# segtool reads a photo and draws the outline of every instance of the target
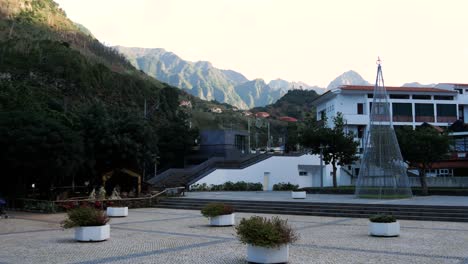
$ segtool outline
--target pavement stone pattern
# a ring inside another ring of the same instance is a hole
[[[129,216],[124,218],[111,218],[111,237],[108,241],[91,243],[77,242],[73,241],[73,230],[62,230],[59,223],[64,219],[65,214],[39,214],[16,212],[10,212],[10,219],[0,219],[0,264],[11,263],[73,263],[77,264],[114,263],[245,263],[246,246],[238,241],[233,227],[209,227],[207,219],[200,215],[200,211],[151,208],[129,209]],[[368,219],[285,215],[278,216],[287,220],[300,233],[300,239],[290,247],[290,263],[419,263],[423,264],[440,263],[468,264],[468,223],[417,221],[401,221],[401,236],[394,238],[379,238],[367,236]],[[254,215],[250,213],[236,213],[236,221]],[[261,215],[270,217],[274,215]]]

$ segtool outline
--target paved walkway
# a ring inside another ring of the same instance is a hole
[[[292,199],[290,191],[256,191],[251,192],[187,192],[185,198],[214,199],[239,200],[264,201],[282,201],[305,202],[336,203],[348,203],[371,204],[391,204],[414,205],[426,205],[449,206],[468,206],[468,196],[417,196],[407,199],[395,199],[391,200],[383,199],[361,199],[357,198],[353,195],[323,194],[307,194],[306,199]]]
[[[73,240],[73,230],[62,230],[59,225],[65,214],[46,214],[12,213],[10,219],[0,219],[0,263],[79,263],[83,264],[102,263],[201,263],[245,263],[246,247],[236,239],[234,227],[207,227],[207,220],[200,215],[199,211],[187,210],[161,209],[131,209],[127,218],[116,218],[111,220],[111,237],[108,241],[93,243],[80,243]],[[380,263],[409,263],[434,264],[443,263],[468,264],[468,223],[456,223],[417,221],[401,221],[402,233],[398,238],[375,238],[367,235],[367,220],[363,219],[281,215],[280,218],[287,218],[289,222],[300,234],[300,239],[290,247],[290,263]],[[253,214],[236,213],[236,221]]]

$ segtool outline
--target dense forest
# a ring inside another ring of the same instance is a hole
[[[86,182],[91,186],[100,185],[103,173],[125,167],[142,175],[144,171],[151,171],[155,162],[177,164],[183,163],[183,155],[189,151],[197,135],[197,131],[189,128],[188,113],[179,109],[179,97],[185,95],[182,91],[153,79],[133,68],[119,53],[105,46],[88,34],[82,32],[79,26],[70,21],[54,2],[49,0],[17,1],[0,0],[0,134],[1,192],[7,195],[20,196],[31,191],[33,183],[37,193],[50,194],[50,190],[60,186],[82,185]]]

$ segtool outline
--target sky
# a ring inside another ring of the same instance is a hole
[[[349,70],[355,70],[371,83],[375,80],[377,56],[381,57],[385,84],[399,86],[406,82],[435,83],[445,82],[458,83],[468,83],[468,0],[325,0],[320,1],[312,0],[55,0],[72,20],[84,25],[101,41],[109,45],[119,45],[131,47],[160,48],[173,52],[183,59],[191,61],[209,61],[217,68],[235,70],[245,75],[248,79],[261,78],[267,81],[278,78],[290,81],[300,81],[325,87],[337,76]]]

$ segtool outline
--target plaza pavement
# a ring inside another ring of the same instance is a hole
[[[0,219],[0,263],[79,263],[83,264],[100,263],[238,263],[245,263],[246,247],[236,239],[234,227],[209,227],[207,219],[201,216],[200,211],[150,208],[130,209],[127,218],[112,218],[111,223],[111,238],[104,242],[89,243],[75,242],[73,238],[73,230],[62,230],[59,224],[64,218],[65,214],[40,214],[13,212],[10,219]],[[394,238],[378,238],[367,236],[367,219],[280,215],[281,218],[287,218],[300,235],[300,239],[290,247],[290,263],[419,263],[424,264],[441,263],[468,264],[468,223],[413,221],[401,221],[401,236]],[[254,214],[236,213],[236,221]]]

